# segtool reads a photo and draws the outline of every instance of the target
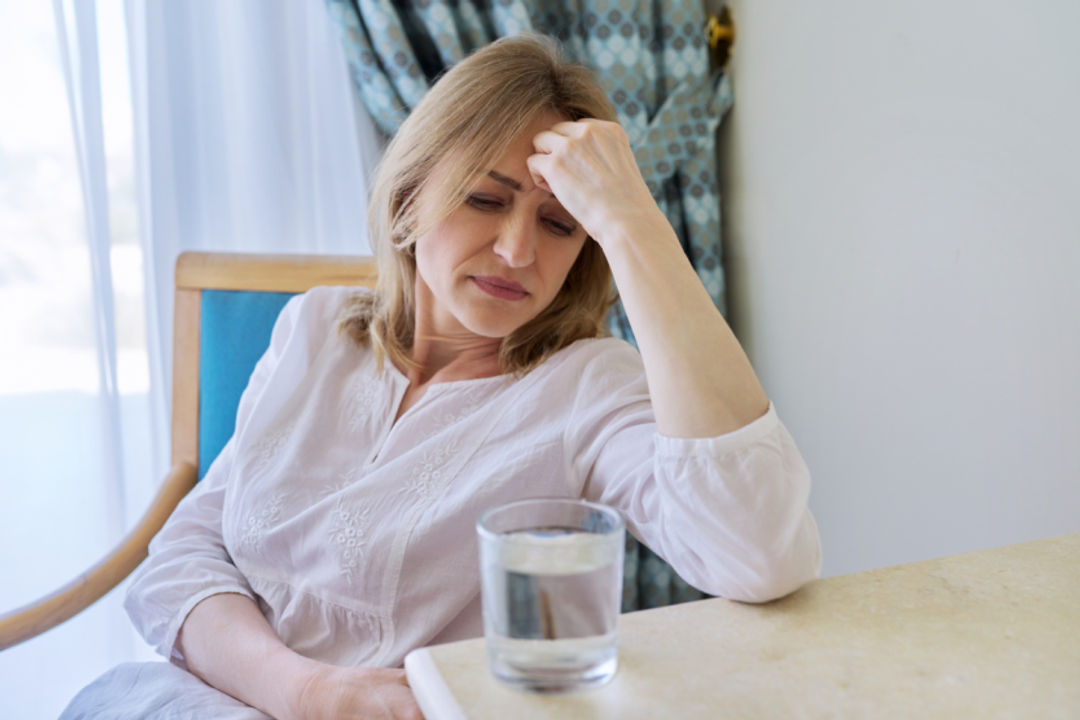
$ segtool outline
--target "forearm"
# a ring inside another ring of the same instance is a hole
[[[626,133],[617,123],[587,119],[557,124],[532,139],[537,153],[527,158],[530,171],[540,186],[550,190],[604,250],[641,353],[659,432],[672,437],[713,437],[741,428],[766,412],[769,404],[748,359],[685,256],[674,231],[652,197],[640,173]]]
[[[714,304],[682,250],[675,232],[657,208],[643,217],[613,225],[601,243],[610,266],[642,357],[659,432],[670,437],[712,437],[736,430],[765,414],[769,402],[740,344]]]
[[[221,594],[212,596],[197,604],[185,620],[177,639],[177,645],[190,671],[208,684],[280,720],[296,717],[296,702],[302,691],[304,680],[312,671],[315,662],[292,651],[279,639],[252,599],[238,594]]]

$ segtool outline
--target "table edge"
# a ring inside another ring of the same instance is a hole
[[[444,679],[427,646],[410,651],[405,657],[404,666],[408,683],[426,720],[467,720],[459,704],[447,686]]]

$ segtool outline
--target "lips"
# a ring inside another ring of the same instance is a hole
[[[519,283],[494,276],[471,276],[472,280],[480,290],[498,299],[516,301],[524,299],[529,293]]]

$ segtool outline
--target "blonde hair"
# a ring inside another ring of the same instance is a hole
[[[615,111],[589,69],[563,60],[556,43],[542,36],[526,34],[499,40],[467,57],[440,78],[406,119],[387,148],[375,175],[369,210],[369,223],[378,272],[375,294],[358,295],[345,308],[340,328],[363,345],[370,340],[381,367],[386,355],[400,367],[416,367],[410,356],[414,335],[415,240],[462,203],[476,175],[488,171],[513,142],[543,112],[551,110],[573,121],[588,117],[614,121]],[[499,357],[501,371],[524,374],[553,354],[578,339],[602,335],[607,311],[614,301],[610,270],[598,243],[587,240],[555,299],[539,315],[501,340]],[[441,185],[432,188],[435,209],[422,224],[417,214],[417,200],[437,165],[446,170]]]

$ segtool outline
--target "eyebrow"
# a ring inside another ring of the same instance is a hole
[[[488,172],[488,176],[501,184],[505,185],[518,192],[523,190],[521,183],[514,179],[503,175],[493,170]],[[554,193],[547,193],[550,197],[555,198]]]
[[[493,170],[487,174],[494,180],[515,190],[520,192],[522,189],[522,185],[517,181],[509,177],[500,174]]]

